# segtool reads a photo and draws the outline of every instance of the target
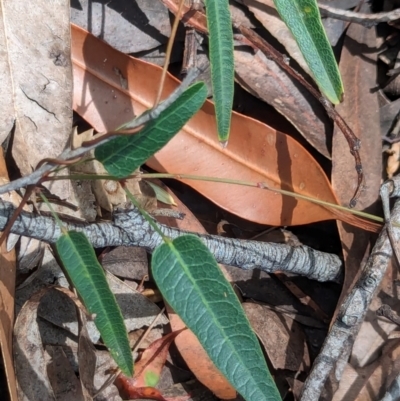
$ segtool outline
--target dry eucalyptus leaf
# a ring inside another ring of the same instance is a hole
[[[362,192],[357,204],[357,209],[367,211],[373,214],[379,214],[380,210],[376,203],[379,198],[382,172],[382,154],[381,147],[376,145],[381,143],[379,108],[377,93],[373,89],[376,85],[376,71],[377,53],[372,51],[365,53],[365,49],[375,49],[377,37],[375,28],[368,28],[358,24],[351,24],[347,32],[347,36],[344,43],[339,67],[344,84],[346,94],[343,102],[336,107],[338,111],[362,143],[360,152],[366,184],[366,190]],[[345,278],[341,294],[335,314],[337,314],[344,298],[348,293],[361,272],[371,246],[375,241],[374,235],[346,224],[338,223],[339,232],[342,244],[345,267]],[[355,188],[356,173],[354,169],[354,161],[348,151],[343,152],[346,142],[341,134],[336,126],[333,139],[332,160],[332,186],[343,205]],[[353,358],[363,367],[378,350],[383,341],[380,337],[383,331],[371,329],[370,325],[380,327],[374,316],[374,311],[370,311],[365,322],[365,330],[361,329],[356,341]],[[360,11],[369,12],[369,5],[365,4]]]
[[[120,246],[113,249],[110,252],[106,253],[102,259],[102,264],[104,268],[113,274],[120,277],[133,280],[142,280],[145,275],[148,275],[149,271],[147,253],[144,248],[136,247],[124,247]]]
[[[51,358],[47,366],[47,372],[57,401],[68,401],[72,400],[77,401],[90,401],[84,398],[79,381],[61,346],[52,346],[50,345],[46,347],[46,351]]]
[[[3,71],[2,82],[2,91],[10,91],[6,97],[2,97],[0,110],[4,108],[10,113],[1,120],[5,122],[8,129],[10,118],[15,126],[12,153],[18,167],[23,175],[29,174],[43,157],[55,157],[60,154],[68,142],[72,119],[72,73],[70,57],[70,41],[69,0],[56,0],[50,1],[36,0],[29,2],[29,12],[27,12],[27,2],[20,0],[14,0],[1,3],[2,22],[0,26],[0,37],[2,48],[8,50],[1,59],[6,61]],[[52,191],[62,198],[67,198],[69,190],[69,183],[57,182],[50,185]],[[13,110],[8,110],[11,103]]]
[[[115,48],[125,53],[133,53],[145,51],[158,47],[159,45],[167,43],[171,30],[171,26],[167,8],[158,0],[132,0],[128,1],[120,0],[112,0],[105,2],[94,2],[90,0],[76,0],[71,2],[71,21],[89,31],[96,36],[100,37]]]
[[[261,99],[272,106],[292,123],[309,143],[322,154],[326,157],[330,159],[330,138],[326,136],[328,135],[330,122],[322,106],[306,89],[301,87],[290,77],[273,61],[269,59],[259,51],[254,54],[250,51],[236,49],[234,53],[235,59],[235,70],[239,84],[255,96]]]
[[[107,279],[111,289],[114,294],[121,309],[128,332],[151,324],[160,311],[158,307],[144,296],[130,287],[110,273],[106,272]],[[65,295],[59,292],[52,291],[44,297],[43,301],[40,306],[39,316],[56,326],[66,330],[76,336],[78,335],[78,325],[74,303],[70,300],[66,300]],[[100,334],[92,320],[88,320],[87,327],[91,341],[94,343],[98,342],[100,338]],[[158,320],[159,325],[167,324],[168,320],[164,314]]]
[[[41,299],[47,290],[43,289],[35,294],[24,306],[18,315],[15,323],[14,332],[14,345],[13,349],[14,355],[15,368],[17,379],[18,401],[55,401],[56,399],[47,374],[45,353],[43,348],[38,326],[37,321],[37,310]]]
[[[94,381],[97,360],[96,351],[97,351],[93,344],[90,340],[87,328],[87,323],[86,314],[80,309],[78,309],[78,317],[80,324],[80,329],[78,343],[79,344],[78,349],[79,373],[81,388],[86,401],[91,400],[91,396],[95,394]]]
[[[69,288],[69,284],[58,264],[55,260],[51,251],[49,245],[45,245],[44,255],[40,267],[26,279],[23,283],[19,285],[16,292],[15,301],[16,313],[18,313],[23,304],[34,294],[38,291],[46,287],[53,285]]]
[[[384,348],[381,357],[366,367],[356,369],[349,364],[345,368],[342,380],[339,383],[339,387],[333,397],[332,401],[371,401],[380,400],[383,396],[387,388],[395,377],[397,376],[400,368],[400,342],[397,340],[392,340],[387,343]]]
[[[300,325],[292,319],[283,314],[280,314],[262,305],[249,302],[242,303],[242,305],[253,328],[262,343],[274,369],[286,369],[295,372],[304,371],[308,371],[310,367],[310,359],[304,333]]]

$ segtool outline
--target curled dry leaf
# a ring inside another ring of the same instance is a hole
[[[135,363],[135,372],[133,378],[127,377],[121,372],[117,377],[114,383],[120,391],[120,395],[125,398],[132,398],[132,394],[141,388],[146,387],[152,387],[156,386],[160,378],[162,370],[165,364],[168,354],[169,347],[176,337],[185,329],[181,329],[170,333],[155,341],[144,351],[139,361]]]
[[[189,122],[164,148],[148,161],[149,166],[159,171],[181,174],[198,174],[203,176],[250,181],[254,183],[266,183],[267,187],[284,189],[336,204],[337,200],[327,178],[319,165],[302,146],[290,137],[266,125],[237,113],[233,113],[230,140],[227,149],[222,149],[217,139],[214,106],[208,100],[199,112]],[[74,109],[79,113],[99,131],[112,130],[151,107],[154,101],[161,72],[160,67],[126,56],[79,28],[72,25],[74,80]],[[271,191],[260,192],[258,188],[210,182],[182,180],[221,207],[245,219],[268,225],[296,225],[338,218],[350,223],[376,230],[377,226],[351,215],[302,200],[284,196]],[[168,75],[164,88],[163,97],[172,92],[179,82]]]

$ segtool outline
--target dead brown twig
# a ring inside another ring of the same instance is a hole
[[[318,90],[305,80],[303,76],[293,69],[287,62],[286,57],[274,48],[265,40],[252,30],[239,24],[234,26],[239,30],[246,40],[246,44],[249,45],[255,49],[262,51],[266,56],[276,62],[281,68],[298,81],[323,105],[328,115],[337,125],[343,133],[348,143],[351,153],[355,160],[355,167],[358,178],[358,184],[355,192],[349,203],[350,208],[355,206],[363,188],[364,178],[361,160],[359,152],[360,146],[360,141],[355,135],[351,129],[345,121],[326,98],[322,96]]]

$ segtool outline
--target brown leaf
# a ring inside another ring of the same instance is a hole
[[[171,344],[180,333],[185,330],[185,328],[177,331],[174,331],[155,341],[144,351],[139,362],[135,363],[135,373],[134,378],[136,387],[144,387],[149,385],[147,377],[149,373],[158,377],[159,378],[161,374],[161,371],[165,364],[167,358],[169,347]]]
[[[343,378],[340,382],[338,391],[334,394],[333,401],[372,401],[381,399],[394,378],[397,376],[400,368],[400,342],[397,340],[392,340],[387,343],[380,358],[364,368],[354,369],[349,363],[344,369]]]
[[[51,358],[51,360],[47,366],[47,373],[50,381],[57,401],[68,401],[73,399],[75,401],[88,401],[88,398],[84,398],[79,381],[70,363],[63,350],[62,346],[55,346],[49,345],[45,347]]]
[[[345,90],[345,97],[343,102],[336,108],[361,141],[360,153],[363,164],[363,169],[366,182],[366,187],[357,203],[357,209],[369,211],[373,214],[379,213],[376,203],[379,197],[382,171],[382,155],[381,147],[376,145],[381,143],[379,106],[376,92],[372,90],[376,85],[376,35],[375,28],[368,28],[358,24],[352,24],[349,29],[345,40],[340,63],[340,68]],[[346,268],[345,280],[341,297],[343,298],[361,270],[363,258],[367,256],[370,243],[374,239],[369,233],[342,223],[338,222]],[[337,128],[333,139],[332,173],[332,185],[341,202],[345,202],[349,195],[355,191],[356,173],[354,169],[354,161],[350,153],[346,150],[346,141]],[[339,300],[338,305],[342,304]]]
[[[239,84],[255,96],[261,99],[272,106],[288,120],[292,123],[308,142],[318,151],[326,157],[330,159],[330,151],[331,131],[329,128],[329,119],[320,103],[304,88],[284,71],[272,60],[268,58],[260,51],[255,52],[249,48],[234,51],[235,61],[235,70]],[[326,135],[330,132],[329,139]]]
[[[228,148],[222,149],[217,139],[214,107],[211,102],[206,102],[201,110],[189,122],[164,148],[148,161],[148,165],[154,169],[166,172],[188,174],[192,173],[205,176],[244,180],[256,183],[265,183],[271,188],[282,188],[333,203],[337,201],[327,178],[318,164],[301,145],[291,138],[255,120],[236,113],[232,114],[232,126]],[[72,26],[74,77],[74,109],[79,113],[99,131],[111,130],[151,107],[154,101],[161,72],[161,68],[122,54],[76,26]],[[364,224],[364,221],[354,216],[302,200],[284,196],[271,191],[262,192],[257,188],[199,181],[182,180],[221,207],[245,219],[268,225],[294,225],[339,218],[354,224]],[[177,86],[177,80],[168,75],[164,89],[164,97]],[[365,226],[375,230],[377,225],[367,222]]]
[[[121,396],[125,399],[141,399],[163,401],[186,401],[190,399],[190,395],[174,397],[170,397],[164,398],[160,391],[155,388],[151,387],[132,388],[126,387],[128,388],[120,388]]]
[[[8,51],[2,58],[6,63],[3,89],[10,92],[6,97],[2,97],[0,110],[5,104],[9,113],[3,121],[15,123],[12,153],[18,167],[23,175],[33,172],[32,170],[43,157],[56,157],[64,150],[70,135],[72,116],[71,102],[72,82],[70,52],[69,1],[63,0],[49,1],[37,0],[31,2],[29,12],[25,16],[23,25],[21,22],[21,15],[27,4],[21,0],[10,1],[1,4],[2,22],[0,29],[0,40],[3,39],[2,48]],[[59,188],[58,195],[65,198],[70,184],[51,183],[51,188]],[[8,135],[9,131],[0,130]]]
[[[17,401],[16,380],[14,370],[12,351],[12,335],[14,319],[15,278],[16,276],[16,257],[14,249],[9,252],[6,249],[6,243],[3,243],[0,252],[0,340],[0,347],[8,385],[8,390],[12,401]],[[8,180],[8,174],[3,155],[3,151],[1,148],[0,153],[0,177]]]
[[[40,301],[43,295],[47,292],[46,287],[32,296],[24,305],[18,315],[15,323],[14,332],[14,345],[13,349],[18,388],[18,401],[55,401],[56,399],[47,374],[46,362],[45,355],[37,322],[37,312]]]
[[[158,1],[138,0],[125,2],[113,1],[104,3],[87,0],[79,0],[79,2],[71,2],[71,21],[83,28],[88,30],[96,36],[100,36],[111,45],[115,48],[126,53],[131,53],[147,51],[158,47],[167,43],[171,32],[170,20],[168,16],[168,10]],[[127,38],[135,38],[131,41]]]
[[[374,214],[379,213],[378,203],[382,172],[382,158],[379,107],[377,93],[373,90],[376,85],[376,64],[377,60],[376,45],[376,31],[374,27],[368,28],[358,24],[352,24],[348,29],[340,60],[340,70],[344,84],[345,94],[344,101],[336,108],[361,142],[360,154],[363,165],[363,170],[366,181],[366,188],[362,193],[357,203],[357,208]],[[361,272],[376,237],[370,233],[338,221],[338,227],[341,240],[345,265],[345,277],[342,290],[332,322],[334,322],[344,298],[353,287]],[[332,162],[332,185],[341,201],[347,198],[349,193],[354,191],[356,177],[352,157],[349,153],[343,151],[346,147],[346,142],[336,127],[333,139]],[[377,353],[383,341],[383,326],[377,322],[377,318],[371,307],[377,309],[376,300],[371,304],[370,309],[354,344],[353,353],[353,361],[355,365],[364,366],[373,354]],[[365,4],[361,10],[368,13],[369,5]],[[333,374],[330,380],[337,381]],[[332,383],[330,387],[335,388],[336,383]],[[350,352],[351,344],[346,351]]]
[[[274,369],[287,369],[295,372],[304,371],[308,371],[310,367],[310,359],[305,337],[300,324],[283,314],[280,314],[268,308],[264,308],[263,305],[250,302],[244,302],[243,307],[250,322],[262,343]]]

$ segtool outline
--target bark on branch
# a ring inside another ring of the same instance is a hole
[[[320,281],[333,281],[340,282],[342,275],[342,264],[340,258],[336,255],[324,253],[305,246],[292,247],[288,245],[224,238],[217,236],[192,233],[201,238],[219,263],[233,266],[247,270],[258,268],[269,273],[281,271],[302,275]],[[141,246],[151,252],[163,242],[162,238],[151,226],[137,208],[125,210],[117,210],[113,216],[113,221],[96,223],[79,223],[63,222],[66,229],[84,232],[93,246],[97,248],[111,246]],[[12,233],[38,239],[50,243],[55,243],[62,233],[60,228],[52,217],[25,212],[21,212],[11,229]],[[15,206],[8,202],[0,201],[0,230],[3,230],[15,210]],[[164,235],[172,239],[189,232],[156,223]]]

